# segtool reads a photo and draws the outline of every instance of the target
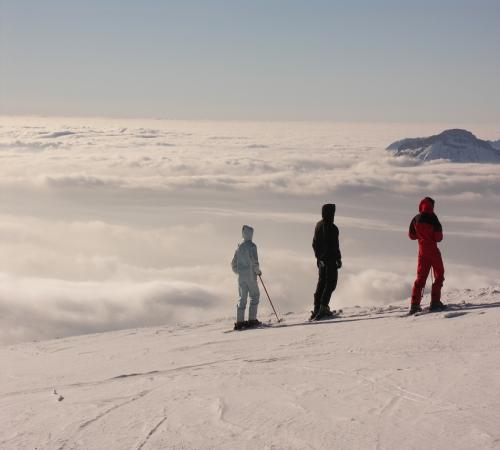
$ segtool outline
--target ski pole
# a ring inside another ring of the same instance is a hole
[[[261,275],[258,275],[264,289],[266,293],[268,299],[277,318],[278,323],[281,322],[281,319],[279,319],[278,315],[274,306],[269,295],[269,294],[263,281]]]

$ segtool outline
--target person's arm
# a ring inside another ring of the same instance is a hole
[[[262,275],[262,273],[260,269],[258,258],[257,245],[253,244],[250,250],[250,257],[252,262],[254,273],[257,275]]]
[[[337,257],[336,264],[338,269],[340,269],[342,266],[342,257],[340,249],[339,236],[339,231],[337,227]]]
[[[237,266],[237,251],[235,251],[233,258],[231,262],[231,266],[234,273],[236,274],[238,273]]]
[[[433,222],[434,238],[436,242],[441,242],[443,239],[443,233],[442,226],[437,217],[436,215],[434,224]]]
[[[315,228],[315,230],[313,238],[312,245],[316,259],[319,260],[322,252],[322,248],[321,243],[322,233],[320,233],[320,223],[318,223]]]
[[[409,229],[408,235],[411,240],[417,240],[417,235],[415,227],[415,218],[413,218],[410,224]]]

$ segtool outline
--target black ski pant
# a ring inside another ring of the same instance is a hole
[[[338,271],[336,263],[331,264],[326,264],[323,266],[318,268],[318,281],[316,291],[314,295],[314,308],[316,312],[319,309],[320,305],[324,305],[328,306],[333,292],[336,289],[338,277]]]

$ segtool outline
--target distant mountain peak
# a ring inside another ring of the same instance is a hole
[[[500,163],[500,150],[498,145],[498,141],[493,142],[479,139],[472,132],[462,129],[448,129],[439,134],[428,137],[412,138],[408,138],[394,142],[386,148],[396,156],[410,156],[425,161],[440,159],[445,159],[453,162],[466,163]]]

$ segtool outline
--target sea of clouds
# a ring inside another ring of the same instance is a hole
[[[312,234],[323,203],[336,202],[344,265],[332,301],[332,307],[407,302],[416,268],[416,244],[407,238],[408,225],[422,196],[434,196],[446,237],[441,246],[446,268],[445,289],[477,288],[498,282],[500,241],[500,165],[454,164],[444,161],[425,163],[391,156],[384,148],[399,138],[432,135],[457,124],[398,124],[270,123],[66,118],[3,117],[0,130],[0,344],[125,328],[221,318],[231,323],[237,298],[237,284],[229,265],[240,236],[241,224],[254,225],[264,279],[280,312],[309,310],[316,281],[316,268],[311,246]],[[484,139],[499,139],[500,128],[486,125],[460,125]],[[261,318],[269,318],[270,308],[262,295]]]

